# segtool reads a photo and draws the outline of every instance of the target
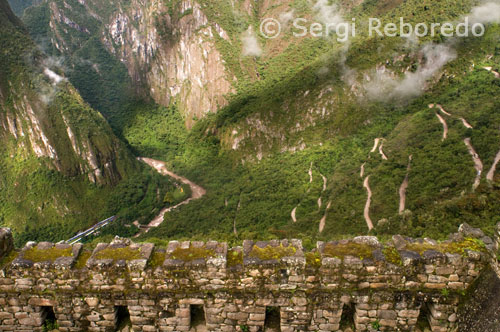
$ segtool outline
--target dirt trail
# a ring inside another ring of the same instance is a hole
[[[472,157],[475,165],[475,168],[477,172],[473,185],[473,190],[477,189],[480,183],[480,180],[483,169],[483,164],[479,157],[479,156],[472,145],[470,137],[463,140],[466,146],[467,146],[468,150]]]
[[[369,212],[371,203],[372,193],[371,189],[369,185],[369,180],[370,176],[367,176],[364,181],[363,187],[367,190],[368,195],[364,210],[364,217],[367,224],[369,230],[373,229],[374,228],[373,223],[370,217]]]
[[[493,181],[494,179],[495,172],[498,164],[500,161],[500,151],[499,151],[496,156],[494,162],[492,166],[488,172],[486,177],[488,181]]]
[[[383,160],[388,160],[387,156],[384,154],[383,150],[383,146],[384,142],[383,138],[375,138],[374,141],[374,145],[370,153],[372,153],[376,151],[378,146],[379,153],[381,156]]]
[[[294,223],[298,222],[297,221],[296,215],[296,211],[298,207],[298,206],[294,208],[291,213],[291,217]]]
[[[241,194],[240,192],[240,197],[238,203],[235,215],[233,219],[233,234],[237,236],[238,234],[236,225],[236,221],[238,214],[239,211],[241,207]],[[226,205],[227,207],[227,204]]]
[[[312,183],[313,181],[313,175],[312,170],[313,164],[311,161],[310,167],[308,172],[310,179],[310,181],[308,182]]]
[[[309,179],[309,183],[312,183],[313,181],[313,174],[312,170],[313,166],[313,162],[311,162],[310,165],[310,167],[308,171]],[[296,215],[296,211],[300,204],[300,203],[292,210],[291,215],[291,217],[294,223],[298,222],[297,221]],[[309,193],[311,189],[310,187],[307,191],[307,193]],[[319,200],[318,202],[318,206],[320,204]]]
[[[374,143],[374,145],[371,151],[369,152],[371,153],[375,152],[380,142],[381,138],[375,138]]]
[[[363,163],[361,166],[360,173],[360,177],[363,178],[365,173],[365,167],[366,163]]]
[[[323,181],[323,185],[321,193],[322,194],[326,191],[327,187],[327,179],[324,175],[320,173],[320,177],[321,176]],[[321,194],[317,202],[318,204],[318,209],[321,209],[322,205],[322,199]]]
[[[459,118],[462,122],[464,126],[465,127],[469,129],[473,129],[472,125],[469,124],[467,120],[464,119],[466,118],[460,117]],[[453,117],[454,116],[450,113],[444,110],[444,109],[441,104],[437,104],[437,106],[440,110],[443,113],[451,117]]]
[[[313,181],[313,162],[311,162],[310,165],[310,167],[308,171],[309,179],[309,183],[312,183]],[[297,208],[299,207],[300,203],[292,210],[291,215],[292,220],[295,224],[297,222],[296,213]],[[312,188],[308,188],[307,193],[309,193],[311,189]],[[318,201],[318,205],[322,204],[320,203],[321,197]],[[326,181],[326,178],[322,175],[324,181]],[[326,190],[326,185],[324,182],[324,187]]]
[[[473,128],[464,118],[460,118],[460,119],[465,127],[469,129],[473,129]]]
[[[141,232],[136,235],[136,237],[143,233],[147,233],[150,228],[157,227],[163,222],[165,214],[179,207],[180,206],[188,204],[190,201],[198,199],[202,197],[206,194],[206,190],[200,186],[197,185],[191,181],[168,170],[164,162],[156,160],[149,158],[145,158],[139,157],[138,160],[142,161],[147,164],[153,168],[159,173],[166,176],[169,176],[181,182],[190,186],[192,193],[191,197],[176,205],[172,207],[165,208],[160,211],[159,215],[152,220]]]
[[[451,114],[445,110],[444,109],[442,106],[443,105],[437,104],[436,105],[436,106],[440,111],[446,115],[450,116],[450,117],[453,115]]]
[[[329,201],[325,210],[325,211],[324,215],[320,221],[319,228],[319,233],[322,233],[326,224],[327,213],[331,206],[331,201]]]
[[[385,154],[383,150],[383,148],[384,142],[382,141],[379,147],[379,153],[381,156],[383,160],[388,160],[388,158]]]
[[[448,131],[448,126],[445,120],[439,113],[435,113],[441,123],[442,123],[443,127],[443,136],[442,140],[444,141],[447,137]]]
[[[496,70],[495,72],[492,67],[482,67],[486,70],[492,73],[493,73],[496,78],[500,78],[500,72],[499,74]]]
[[[406,191],[408,187],[409,183],[409,174],[411,167],[412,155],[410,155],[408,164],[407,168],[407,172],[404,180],[399,190],[400,199],[399,210],[399,214],[402,215],[405,209],[406,195]]]
[[[327,179],[324,175],[320,174],[323,180],[323,183],[322,192],[326,191],[327,187]]]
[[[444,114],[448,116],[453,117],[453,115],[445,110],[440,104],[429,104],[429,108],[433,108],[436,107]],[[459,117],[459,118],[462,122],[464,126],[465,127],[469,129],[473,129],[472,125],[464,118],[463,117]]]

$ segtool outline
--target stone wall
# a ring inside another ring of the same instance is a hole
[[[4,228],[0,228],[0,259],[4,258],[7,255],[11,252],[14,248],[12,233],[10,229]]]
[[[433,331],[451,331],[457,326],[458,305],[469,286],[490,265],[495,254],[495,242],[480,231],[465,225],[447,241],[439,243],[430,239],[413,239],[397,236],[383,245],[374,237],[358,237],[351,240],[318,243],[313,251],[305,251],[300,240],[287,240],[263,242],[245,241],[242,247],[230,248],[223,242],[170,242],[166,248],[159,248],[151,244],[136,244],[124,239],[117,239],[110,244],[100,244],[90,253],[80,244],[29,243],[15,255],[7,255],[0,270],[0,331],[40,331],[48,312],[54,312],[60,331],[114,331],[120,319],[117,313],[125,311],[130,317],[134,331],[190,331],[194,309],[203,309],[203,319],[208,331],[263,331],[274,316],[279,322],[281,331],[337,331],[350,322],[354,324],[357,331],[413,331],[418,320],[426,321]]]

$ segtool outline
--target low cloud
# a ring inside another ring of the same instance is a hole
[[[285,26],[289,24],[288,23],[294,19],[295,15],[295,11],[293,9],[289,11],[281,14],[279,16],[279,20],[281,24]]]
[[[477,23],[487,24],[490,23],[500,23],[500,1],[490,1],[473,8],[471,12],[468,16],[470,24]]]
[[[57,74],[48,68],[45,68],[44,70],[44,74],[50,78],[53,82],[55,84],[57,84],[64,80],[65,80],[65,78]]]
[[[243,56],[251,56],[258,57],[262,55],[262,50],[260,46],[257,38],[251,26],[250,26],[246,32],[244,34],[242,38],[243,48]]]
[[[316,18],[322,23],[326,25],[330,25],[334,26],[345,22],[340,9],[336,4],[329,5],[329,0],[318,0],[314,6],[313,5],[313,10],[315,10],[317,14],[316,13]]]
[[[364,89],[368,98],[376,100],[382,100],[414,97],[420,95],[424,90],[427,81],[433,77],[450,61],[456,58],[456,52],[450,47],[445,45],[427,44],[420,51],[425,59],[425,62],[414,72],[409,72],[405,73],[404,77],[398,77],[382,68],[376,71],[374,79],[364,84]]]
[[[43,68],[43,74],[51,80],[51,85],[43,81],[39,83],[41,84],[37,87],[37,91],[40,99],[44,104],[51,104],[56,95],[59,90],[58,84],[68,79],[56,73],[54,70],[60,71],[61,69],[64,73],[64,69],[63,62],[64,58],[60,57],[47,57],[38,65]]]
[[[373,78],[363,84],[364,91],[369,99],[380,100],[404,99],[418,96],[423,92],[426,86],[426,82],[439,73],[446,64],[457,57],[455,46],[457,40],[452,39],[446,44],[426,44],[418,51],[425,57],[425,63],[420,66],[415,72],[406,72],[402,78],[382,67],[375,71]],[[468,16],[469,24],[482,23],[480,24],[500,23],[500,1],[487,1],[473,8],[469,14],[464,16],[461,20],[462,23]],[[406,45],[413,49],[419,41],[407,39]]]

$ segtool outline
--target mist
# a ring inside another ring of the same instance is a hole
[[[340,9],[336,4],[329,5],[329,0],[318,0],[312,9],[316,12],[316,17],[322,24],[329,25],[333,27],[345,22]]]
[[[471,12],[468,16],[470,24],[479,23],[485,24],[492,23],[500,23],[500,1],[490,1],[478,6],[473,8]]]
[[[293,20],[295,16],[295,12],[293,9],[289,11],[281,14],[279,15],[279,19],[280,23],[284,26],[287,26],[289,22]]]
[[[242,52],[243,56],[251,56],[258,57],[262,55],[262,50],[260,46],[257,38],[251,26],[250,26],[246,32],[244,34],[242,38],[243,47],[243,51]]]
[[[55,84],[57,84],[64,80],[64,77],[61,76],[57,74],[48,68],[45,68],[44,70],[44,74],[50,78],[53,82]]]
[[[424,92],[427,81],[439,73],[448,62],[454,60],[457,56],[455,49],[456,40],[451,39],[445,44],[426,44],[418,51],[425,57],[425,63],[418,68],[415,72],[405,72],[404,77],[400,77],[396,74],[388,71],[383,67],[377,69],[371,79],[364,83],[363,86],[367,98],[375,100],[388,100],[409,98],[418,96]],[[469,20],[469,24],[482,23],[482,24],[495,23],[500,23],[500,1],[488,1],[473,8],[469,14],[464,16],[461,20],[462,23],[467,16]],[[416,40],[406,40],[407,46],[414,48]]]
[[[364,84],[364,88],[366,92],[366,96],[371,99],[380,100],[416,97],[422,93],[426,86],[426,82],[433,77],[450,61],[456,58],[456,53],[453,48],[445,45],[427,44],[420,51],[425,59],[425,62],[414,72],[406,72],[403,78],[398,77],[382,68],[377,70],[374,79]]]

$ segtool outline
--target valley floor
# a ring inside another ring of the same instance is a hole
[[[194,200],[202,198],[206,193],[205,189],[184,177],[178,175],[168,170],[166,166],[165,162],[149,158],[142,157],[137,159],[139,159],[153,168],[161,174],[165,176],[170,176],[176,180],[188,185],[191,189],[192,194],[189,198],[183,201],[176,205],[162,209],[158,215],[145,227],[141,229],[141,231],[134,237],[137,237],[147,232],[152,228],[158,227],[163,223],[165,214],[183,205],[185,205]]]

